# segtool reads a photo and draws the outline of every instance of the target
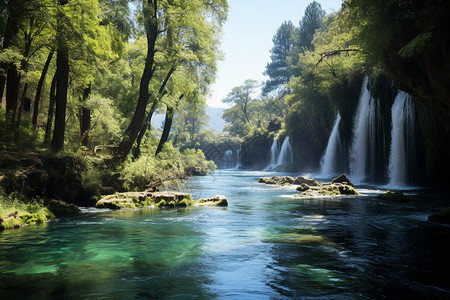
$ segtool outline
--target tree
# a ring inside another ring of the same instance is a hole
[[[290,72],[295,76],[301,76],[302,70],[297,67],[298,59],[298,54],[302,53],[307,50],[313,50],[313,45],[312,43],[316,30],[320,28],[326,13],[318,2],[314,1],[308,5],[302,18],[299,23],[299,26],[294,35],[294,44],[292,52],[288,59],[288,63],[291,68]]]
[[[293,44],[293,33],[295,28],[291,21],[284,21],[271,41],[275,44],[271,50],[271,61],[266,66],[266,70],[263,74],[269,76],[269,80],[265,82],[262,92],[265,95],[281,87],[285,84],[289,82],[290,76],[286,60],[288,55],[292,50]]]
[[[150,95],[153,101],[158,101],[159,97],[157,92],[163,80],[172,68],[179,70],[182,66],[186,69],[195,70],[189,73],[191,78],[197,77],[203,82],[211,82],[205,74],[209,69],[208,62],[215,67],[215,63],[217,50],[215,34],[219,32],[221,26],[226,16],[227,4],[225,0],[187,2],[159,1],[144,2],[143,11],[143,19],[147,40],[147,56],[139,90],[139,97],[133,117],[126,131],[123,139],[115,152],[113,162],[120,162],[125,160],[143,124]],[[153,90],[149,90],[149,83],[153,86]],[[174,97],[176,92],[172,92]]]
[[[228,94],[226,98],[221,101],[224,103],[230,103],[236,105],[236,117],[241,120],[244,124],[250,121],[250,118],[248,108],[251,102],[256,100],[252,98],[252,94],[254,94],[258,86],[258,81],[249,79],[245,80],[243,85],[233,88],[231,92]]]

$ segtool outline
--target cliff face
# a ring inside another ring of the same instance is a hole
[[[447,132],[450,133],[450,43],[439,42],[434,44],[426,49],[422,54],[406,59],[392,54],[387,56],[387,66],[393,77],[395,84],[398,88],[406,91],[417,98],[416,99],[426,105],[441,122]]]

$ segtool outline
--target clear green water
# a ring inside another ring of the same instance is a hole
[[[191,179],[188,190],[197,198],[222,194],[227,196],[230,204],[228,208],[209,207],[166,210],[115,211],[87,209],[75,217],[63,218],[44,224],[0,233],[0,299],[139,299],[158,298],[181,299],[283,299],[300,298],[313,299],[450,298],[450,264],[448,246],[450,242],[450,226],[426,222],[427,215],[445,205],[445,198],[417,192],[409,193],[414,201],[405,205],[389,203],[373,198],[380,191],[364,190],[365,196],[358,198],[346,197],[329,199],[299,200],[291,197],[296,193],[293,187],[275,187],[255,183],[258,177],[272,174],[258,172],[219,170],[213,175]]]

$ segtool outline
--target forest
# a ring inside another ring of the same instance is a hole
[[[337,171],[352,172],[352,142],[355,138],[354,117],[364,81],[374,105],[373,140],[365,143],[373,153],[364,158],[371,167],[363,176],[371,182],[384,182],[388,180],[391,137],[391,107],[399,90],[414,98],[414,136],[406,167],[409,174],[406,184],[438,185],[444,180],[450,161],[447,149],[449,127],[447,33],[446,1],[344,1],[339,11],[327,15],[318,2],[313,1],[307,7],[297,27],[290,21],[283,22],[273,37],[273,46],[265,74],[269,79],[262,83],[249,79],[231,90],[223,102],[229,105],[222,117],[228,123],[222,134],[207,129],[206,100],[218,63],[223,54],[220,50],[221,29],[227,17],[228,5],[226,1],[197,1],[191,4],[168,1],[110,1],[3,1],[0,8],[3,16],[0,30],[2,37],[0,91],[2,98],[1,122],[2,168],[1,184],[5,195],[15,192],[26,197],[61,198],[80,205],[93,205],[96,199],[107,192],[176,186],[178,181],[197,172],[205,174],[217,166],[262,169],[268,166],[294,171],[318,171],[337,113],[339,117],[339,154],[332,164]],[[61,166],[44,163],[48,159],[71,165],[65,176],[78,178],[73,187],[51,186],[53,181],[47,173],[55,173]],[[289,164],[276,163],[270,156],[277,152],[288,135],[291,148]],[[152,115],[165,114],[164,127],[151,127]]]
[[[230,9],[228,0],[0,0],[0,230],[17,228],[19,239],[37,240],[42,247],[29,246],[31,262],[19,254],[23,241],[0,232],[5,261],[0,261],[0,296],[17,296],[23,284],[32,284],[27,296],[75,298],[128,298],[254,296],[259,293],[267,298],[320,296],[326,298],[380,297],[397,298],[402,295],[445,298],[448,294],[448,227],[450,211],[446,186],[450,164],[450,1],[444,0],[343,0],[339,10],[327,14],[318,1],[311,1],[295,23],[286,19],[274,33],[264,83],[250,78],[230,90],[222,102],[226,107],[221,118],[227,123],[221,133],[208,128],[207,102],[223,54],[221,43]],[[151,122],[156,115],[165,117],[160,129]],[[405,264],[413,271],[400,271]],[[153,280],[159,287],[148,288]],[[211,209],[195,206],[218,206]]]

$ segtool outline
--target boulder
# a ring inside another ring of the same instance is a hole
[[[303,183],[295,189],[298,191],[303,192],[310,189],[310,188],[307,184]]]
[[[224,207],[228,206],[228,201],[226,197],[221,195],[217,195],[217,196],[210,198],[205,198],[194,201],[196,206],[220,206]]]
[[[316,187],[311,187],[304,183],[298,187],[297,190],[303,192],[294,197],[305,198],[311,198],[327,196],[348,195],[359,195],[359,193],[351,186],[338,183],[334,184],[327,184],[322,186]]]
[[[401,192],[399,192],[387,191],[386,193],[378,195],[376,198],[393,202],[407,202],[411,200]]]
[[[320,186],[320,184],[317,180],[313,179],[309,179],[302,176],[298,176],[293,182],[292,184],[296,185],[307,184],[309,186]]]
[[[428,221],[433,222],[443,223],[446,224],[450,224],[450,207],[446,208],[445,208],[438,212],[430,215],[429,217],[428,215]]]
[[[270,178],[264,177],[259,178],[258,183],[271,184],[283,185],[287,184],[291,184],[295,181],[294,180],[292,177],[288,176],[281,177],[277,176],[274,176]]]
[[[345,174],[342,174],[332,180],[332,183],[340,183],[346,185],[348,185],[354,187],[354,186],[350,180]]]
[[[57,200],[52,200],[48,203],[47,207],[53,214],[57,215],[72,214],[76,213],[80,211],[78,207],[77,206],[73,204],[69,204],[63,201]]]

